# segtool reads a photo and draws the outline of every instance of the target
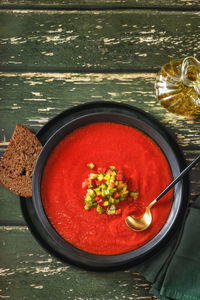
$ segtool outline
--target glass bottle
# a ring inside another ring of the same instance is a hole
[[[160,71],[157,75],[155,85],[156,95],[161,104],[167,109],[171,112],[178,114],[185,115],[196,115],[200,114],[200,62],[196,58],[192,57],[187,57],[183,59],[178,59],[171,61],[163,66]]]

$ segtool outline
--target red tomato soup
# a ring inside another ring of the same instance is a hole
[[[139,215],[150,202],[169,184],[172,179],[171,171],[167,161],[164,155],[158,146],[147,136],[143,133],[133,128],[127,126],[114,123],[95,123],[76,130],[61,141],[50,156],[46,164],[43,175],[41,187],[41,191],[42,199],[45,211],[51,223],[58,233],[66,240],[78,248],[91,253],[103,255],[112,255],[124,253],[135,249],[143,245],[153,238],[161,229],[167,220],[171,209],[173,197],[173,191],[168,192],[152,209],[152,213],[153,221],[149,229],[143,232],[135,232],[128,228],[124,221],[127,216],[132,214]],[[86,192],[82,187],[82,183],[91,171],[87,166],[90,162],[94,163],[97,167],[107,168],[112,165],[122,172],[126,180],[129,191],[133,190],[139,193],[138,198],[133,201],[125,200],[120,202],[116,207],[121,209],[122,214],[116,215],[98,214],[95,207],[87,211],[84,207],[84,197]]]

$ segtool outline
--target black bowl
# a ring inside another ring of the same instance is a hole
[[[50,121],[44,127],[37,135],[44,145],[36,163],[33,176],[33,182],[32,186],[33,194],[31,199],[21,199],[22,210],[25,218],[32,232],[39,242],[51,253],[61,260],[68,263],[72,263],[81,267],[98,270],[111,270],[134,265],[157,251],[158,247],[164,246],[166,242],[173,233],[183,217],[188,203],[188,197],[189,189],[188,178],[186,177],[175,186],[174,191],[173,205],[169,216],[165,224],[158,234],[150,241],[138,249],[125,253],[117,255],[98,255],[85,252],[75,247],[62,238],[52,226],[47,217],[43,207],[40,190],[42,174],[47,160],[49,156],[58,143],[66,136],[78,128],[92,123],[101,122],[113,122],[127,125],[136,128],[144,133],[148,136],[160,147],[167,159],[174,178],[178,176],[180,172],[186,165],[183,155],[178,145],[175,140],[162,125],[148,114],[136,108],[127,105],[110,102],[93,102],[88,104],[78,106],[74,108],[67,110]]]

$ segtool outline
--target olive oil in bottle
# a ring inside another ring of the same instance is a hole
[[[171,61],[163,66],[160,71],[157,75],[155,85],[156,95],[161,104],[172,113],[191,116],[200,114],[200,62],[193,57],[188,57],[184,59],[179,59]]]

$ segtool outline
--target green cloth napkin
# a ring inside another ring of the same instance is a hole
[[[141,272],[147,280],[152,283],[152,287],[150,293],[162,300],[172,299],[191,300],[200,300],[200,197],[198,197],[192,206],[188,208],[185,219],[181,228],[173,237],[164,248],[143,263],[137,266],[137,270]]]

